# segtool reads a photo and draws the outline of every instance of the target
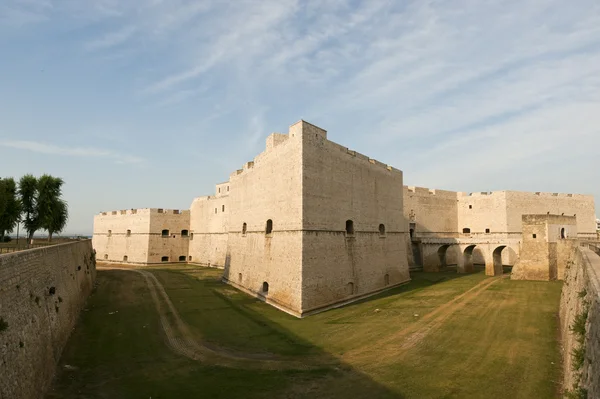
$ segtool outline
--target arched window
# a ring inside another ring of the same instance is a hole
[[[188,230],[182,230],[181,232],[181,236],[184,237],[188,237],[189,233]]]
[[[247,223],[244,222],[243,224],[242,231],[242,235],[246,235],[247,229]]]
[[[188,261],[192,261],[192,256],[188,256]]]
[[[265,230],[267,235],[272,234],[273,228],[273,223],[271,219],[268,219],[266,223],[266,230]]]
[[[128,256],[126,255],[124,256],[123,257],[123,261],[126,261],[124,262],[128,261]]]
[[[169,237],[169,230],[165,229],[161,232],[162,237]]]
[[[385,236],[386,233],[385,226],[384,224],[380,224],[379,227],[379,232],[380,236]]]
[[[269,290],[269,284],[267,282],[263,282],[262,287],[262,292],[263,294],[267,294]]]
[[[465,234],[469,234],[471,232],[470,228],[463,228],[463,233]]]
[[[186,256],[182,255],[184,256],[179,256],[179,261],[182,262],[186,261]]]
[[[126,232],[126,236],[129,236],[127,237],[131,236],[131,230],[127,230]]]
[[[561,239],[565,239],[566,237],[565,228],[561,228],[560,231],[560,237]]]
[[[109,238],[112,234],[112,230],[108,230],[108,234],[107,234]]]
[[[352,220],[347,220],[346,223],[346,234],[349,235],[354,235],[354,225]]]
[[[242,273],[238,273],[238,280],[241,284],[243,276]]]
[[[108,254],[104,254],[104,259],[107,260],[108,260]]]
[[[411,228],[409,232],[411,240],[414,236],[414,234],[415,230]]]
[[[167,262],[169,261],[169,257],[168,256],[164,256],[161,258],[161,262]]]
[[[346,290],[348,295],[353,295],[354,293],[354,284],[351,282],[349,282],[346,287]]]

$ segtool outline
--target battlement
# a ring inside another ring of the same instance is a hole
[[[190,210],[179,210],[159,208],[143,208],[139,209],[131,209],[114,211],[102,212],[99,213],[98,216],[122,216],[138,214],[139,215],[162,214],[170,214],[181,215],[188,214]]]
[[[381,167],[388,170],[388,171],[401,172],[400,170],[377,160],[371,158],[356,151],[350,149],[334,142],[328,140],[327,143],[330,146],[354,158],[359,159],[367,163]]]
[[[327,139],[327,131],[303,120],[301,120],[289,126],[289,137],[294,137],[297,135],[299,136],[311,134]]]
[[[410,193],[421,196],[432,196],[452,198],[456,198],[459,193],[453,191],[434,189],[412,186],[404,186],[404,191]]]

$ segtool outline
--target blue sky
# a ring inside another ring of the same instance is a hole
[[[0,177],[48,173],[63,177],[71,215],[66,233],[91,233],[93,214],[106,210],[149,207],[188,208],[194,197],[213,193],[215,185],[263,150],[265,137],[272,132],[287,132],[288,126],[301,118],[328,130],[330,139],[405,171],[405,184],[461,191],[517,190],[586,193],[600,197],[600,3],[596,1],[338,1],[262,0],[258,1],[108,0],[1,0],[0,5]]]

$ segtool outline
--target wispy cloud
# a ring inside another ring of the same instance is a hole
[[[132,37],[132,35],[136,32],[136,28],[132,26],[128,26],[122,28],[117,31],[106,33],[102,37],[96,38],[86,43],[85,44],[85,48],[90,51],[95,50],[99,50],[111,48],[122,44]]]
[[[119,164],[139,164],[145,161],[140,157],[124,154],[105,149],[92,147],[63,147],[51,144],[33,141],[9,140],[0,140],[0,146],[10,148],[38,153],[64,156],[83,157],[101,158],[110,159]]]

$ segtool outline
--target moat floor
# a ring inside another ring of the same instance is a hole
[[[413,274],[411,283],[364,301],[300,320],[279,311],[220,282],[220,270],[179,266],[166,269],[147,268],[142,271],[120,270],[98,270],[98,284],[61,358],[59,373],[48,398],[371,398],[557,398],[560,369],[557,315],[562,283],[511,281],[505,278],[488,278],[482,273],[459,275],[450,272]]]

